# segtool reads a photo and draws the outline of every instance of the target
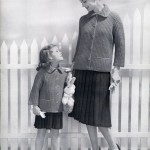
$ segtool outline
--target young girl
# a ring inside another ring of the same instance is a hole
[[[51,44],[41,49],[40,54],[40,61],[38,66],[37,69],[38,72],[35,78],[33,86],[30,94],[29,101],[29,105],[33,105],[33,113],[36,115],[35,120],[34,126],[38,129],[36,138],[35,147],[36,150],[42,150],[44,144],[44,140],[47,130],[50,129],[51,135],[51,140],[52,146],[54,150],[58,150],[59,148],[59,139],[58,141],[59,133],[59,129],[62,129],[63,124],[62,123],[62,110],[63,112],[62,100],[64,85],[67,75],[67,73],[61,68],[59,64],[63,59],[62,53],[61,53],[56,45]],[[41,112],[45,112],[45,118],[40,116]]]

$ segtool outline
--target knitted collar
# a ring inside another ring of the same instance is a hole
[[[46,69],[46,73],[47,72],[51,74],[57,70],[58,72],[62,74],[63,72],[63,70],[61,66],[60,65],[56,68],[51,66],[50,67]]]
[[[88,13],[88,18],[89,18],[95,15],[99,15],[103,17],[108,17],[109,13],[110,15],[110,10],[106,4],[104,4],[104,8],[100,11],[99,12],[99,13],[94,12],[93,10]]]

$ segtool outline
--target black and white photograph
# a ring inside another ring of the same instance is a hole
[[[150,0],[0,0],[0,150],[150,150]]]

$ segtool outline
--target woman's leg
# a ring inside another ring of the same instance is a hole
[[[99,129],[103,135],[107,142],[109,146],[110,150],[118,150],[116,143],[111,133],[111,129],[106,127],[99,127]]]
[[[98,141],[97,132],[97,128],[95,126],[91,126],[87,125],[87,128],[90,139],[92,147],[92,150],[98,150]]]
[[[52,146],[52,150],[60,150],[60,146],[59,135],[59,130],[57,129],[51,129],[51,140]]]
[[[47,129],[38,129],[35,143],[35,150],[42,150],[44,143],[44,141]]]

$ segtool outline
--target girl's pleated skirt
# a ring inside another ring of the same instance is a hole
[[[49,112],[45,113],[46,117],[44,118],[43,118],[40,116],[36,116],[35,118],[35,122],[34,124],[35,128],[40,129],[62,129],[63,126],[62,119],[63,121],[62,116],[62,112],[54,113]]]
[[[73,111],[68,115],[71,117],[72,117],[82,123],[88,125],[100,127],[111,127],[111,123],[110,104],[110,93],[109,89],[110,83],[110,73],[108,72],[101,72],[82,70],[75,70],[74,75],[76,78],[75,84],[76,88],[76,90],[74,96],[75,101]]]

